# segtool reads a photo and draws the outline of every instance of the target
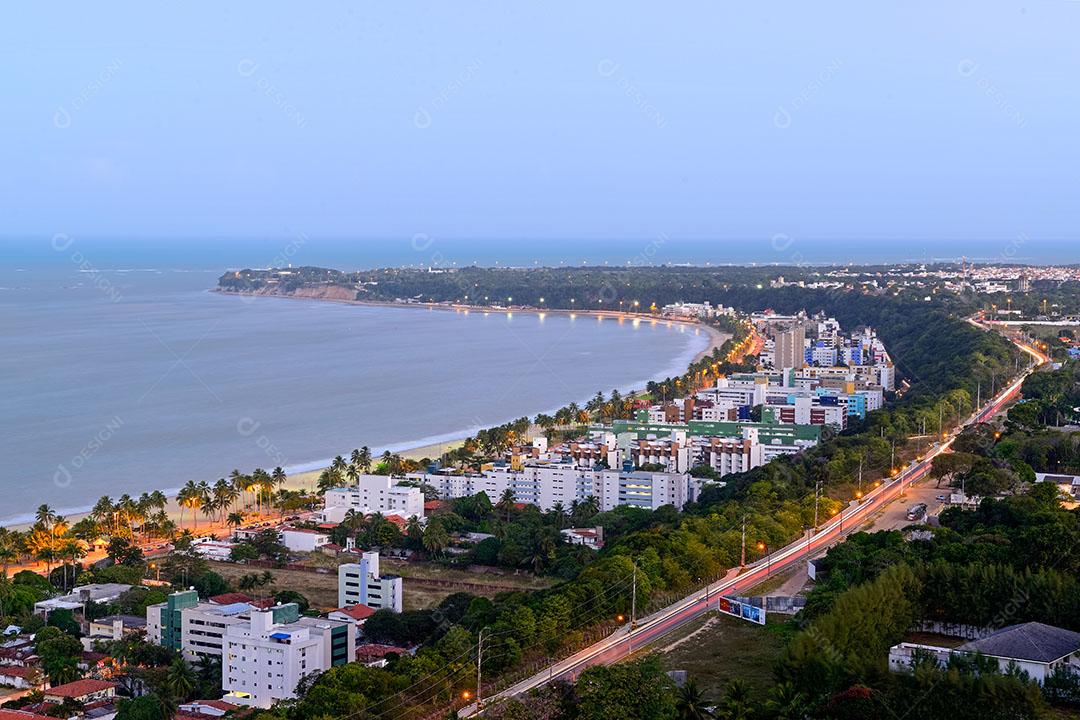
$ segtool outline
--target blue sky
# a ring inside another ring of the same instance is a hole
[[[0,32],[5,91],[0,127],[0,235],[51,237],[55,233],[140,237],[313,237],[410,238],[419,233],[442,238],[773,238],[1076,238],[1078,233],[1080,62],[1080,1],[1045,2],[769,3],[325,3],[39,4],[7,8]]]

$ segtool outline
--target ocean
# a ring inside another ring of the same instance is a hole
[[[99,496],[177,488],[189,480],[214,480],[232,471],[281,466],[294,472],[325,466],[333,456],[366,444],[375,451],[405,449],[460,437],[481,427],[587,400],[599,390],[640,388],[647,380],[679,373],[708,343],[708,335],[691,327],[555,315],[462,313],[406,308],[360,306],[276,298],[243,298],[210,292],[226,267],[264,267],[288,247],[280,242],[254,245],[160,242],[123,247],[60,236],[35,243],[0,245],[0,454],[0,525],[27,521],[41,502],[65,514],[86,510]],[[353,266],[376,266],[380,257],[365,261],[362,247],[352,248]],[[290,258],[297,264],[336,258],[307,258],[301,245]]]

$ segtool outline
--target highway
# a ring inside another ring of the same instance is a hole
[[[588,666],[616,662],[715,608],[721,595],[741,595],[770,576],[785,570],[819,553],[859,525],[874,512],[899,497],[907,486],[922,479],[930,470],[934,457],[948,450],[962,428],[985,421],[1000,412],[1005,405],[1015,399],[1024,380],[1037,367],[1050,359],[1036,349],[1013,340],[1016,345],[1033,359],[1033,363],[1011,384],[1001,391],[981,408],[970,415],[945,438],[919,460],[865,495],[861,501],[851,503],[814,533],[773,552],[771,556],[750,564],[741,575],[719,581],[637,622],[633,630],[627,625],[606,638],[485,700],[485,706],[500,699],[518,696],[556,679],[574,680]],[[474,703],[459,710],[459,718],[475,717],[477,709]],[[971,320],[978,328],[989,331],[984,324]]]

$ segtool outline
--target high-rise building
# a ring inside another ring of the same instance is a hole
[[[800,368],[805,365],[805,330],[800,324],[787,331],[776,334],[773,365],[775,369]]]
[[[225,631],[222,662],[222,688],[226,693],[225,700],[236,704],[265,709],[279,701],[296,697],[297,684],[306,676],[323,672],[334,666],[350,662],[355,656],[354,632],[348,622],[323,618],[298,617],[288,622],[280,622],[272,610],[254,610],[243,622],[230,625]]]
[[[355,604],[362,604],[375,609],[388,609],[398,612],[402,612],[402,579],[398,576],[380,574],[378,552],[364,552],[359,563],[346,563],[338,566],[338,605],[343,608]]]

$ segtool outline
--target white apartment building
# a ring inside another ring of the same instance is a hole
[[[399,613],[402,612],[402,578],[394,575],[380,575],[379,554],[375,552],[364,552],[359,563],[346,563],[338,566],[338,607],[343,608],[357,604],[365,605],[373,609],[389,609]]]
[[[199,601],[197,593],[193,590],[173,592],[166,602],[148,606],[146,612],[146,638],[148,642],[168,647],[181,653],[188,662],[195,663],[207,657],[218,658],[222,656],[223,638],[229,625],[243,622],[255,608],[246,602],[221,605]]]
[[[533,504],[547,511],[557,503],[567,506],[594,496],[602,510],[609,510],[623,504],[654,509],[670,503],[680,509],[688,502],[695,500],[699,489],[697,480],[682,472],[649,472],[605,469],[591,470],[578,468],[572,462],[539,459],[527,462],[518,470],[507,464],[498,464],[482,473],[465,475],[448,472],[410,474],[409,478],[415,478],[433,486],[443,498],[463,497],[483,492],[495,503],[507,489],[512,491],[516,502]],[[627,437],[625,450],[629,451],[629,441]]]
[[[335,665],[347,663],[355,656],[355,639],[350,624],[344,621],[320,618],[299,618],[287,623],[276,622],[273,611],[252,611],[244,622],[230,625],[225,632],[222,668],[222,688],[226,693],[224,701],[245,706],[266,709],[279,701],[296,697],[297,684],[306,676],[323,672]]]
[[[389,476],[364,474],[360,476],[356,485],[330,489],[325,494],[325,509],[333,515],[331,508],[338,508],[338,513],[343,516],[349,509],[366,514],[378,512],[384,514],[395,514],[405,518],[424,516],[424,497],[420,488],[400,485],[398,480]],[[334,518],[326,517],[327,522],[339,522],[341,517]]]
[[[695,437],[695,463],[707,464],[722,476],[731,473],[744,472],[767,463],[778,456],[796,454],[814,445],[815,441],[799,439],[783,428],[778,428],[774,431],[757,427],[743,427],[741,437]]]

